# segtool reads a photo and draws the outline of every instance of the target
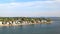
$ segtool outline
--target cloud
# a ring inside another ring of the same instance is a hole
[[[49,6],[49,3],[51,7],[52,6],[54,5],[54,1],[34,1],[32,2],[21,2],[17,3],[19,2],[14,2],[10,3],[0,4],[0,7],[9,7],[7,8],[11,7],[13,8],[16,7],[38,7],[36,6],[41,7],[44,5]]]
[[[60,0],[54,0],[59,2],[60,2]]]
[[[6,3],[0,4],[0,16],[59,16],[60,11],[59,13],[60,10],[60,6],[59,3],[58,3],[54,1],[33,1],[29,2],[16,2]]]

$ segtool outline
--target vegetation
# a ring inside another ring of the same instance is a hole
[[[0,17],[0,22],[1,20],[2,24],[8,24],[6,23],[12,24],[16,23],[14,24],[20,24],[24,23],[24,22],[28,24],[29,23],[44,23],[51,22],[51,19],[49,18],[38,18],[34,17],[36,18],[30,17]]]

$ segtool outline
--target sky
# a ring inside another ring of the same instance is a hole
[[[0,0],[0,17],[60,17],[60,0]]]

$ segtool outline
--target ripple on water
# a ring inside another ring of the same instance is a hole
[[[21,26],[23,25],[19,26],[0,26],[0,34],[60,34],[60,22],[59,21],[55,21],[57,22],[53,22],[52,24],[37,24],[33,25],[35,24],[29,25],[25,25]]]

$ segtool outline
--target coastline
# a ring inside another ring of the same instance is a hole
[[[38,23],[32,23],[28,24],[0,24],[0,26],[15,26],[26,25],[36,24],[40,24]]]
[[[37,24],[50,24],[52,22],[50,18],[38,18],[26,17],[0,17],[0,26],[15,26],[24,25]]]
[[[50,24],[54,21],[50,21],[52,22],[47,23],[49,22],[45,23],[31,23],[23,24],[25,23],[21,24],[0,24],[0,26],[17,26],[26,25],[37,24]]]

